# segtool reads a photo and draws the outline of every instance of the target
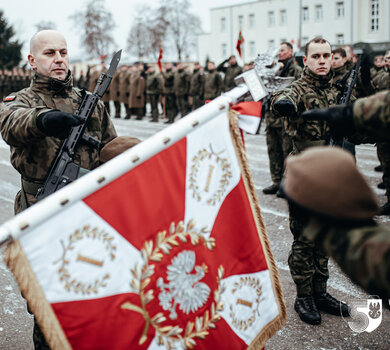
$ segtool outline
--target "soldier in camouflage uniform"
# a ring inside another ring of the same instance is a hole
[[[274,113],[285,118],[285,130],[291,136],[293,144],[293,153],[297,154],[310,147],[328,144],[330,137],[330,128],[326,121],[306,120],[302,118],[302,113],[307,110],[335,105],[338,99],[338,91],[331,86],[332,75],[331,70],[332,55],[330,43],[322,38],[317,37],[309,41],[305,47],[305,55],[303,59],[305,66],[301,78],[293,83],[287,88],[275,94],[271,107]],[[306,224],[306,218],[295,207],[290,209],[290,228],[294,238],[291,251],[288,260],[291,274],[297,289],[297,296],[294,307],[299,316],[304,322],[315,325],[321,323],[321,316],[319,311],[324,311],[336,315],[340,315],[340,303],[328,293],[326,287],[329,275],[328,266],[328,258],[323,250],[303,237],[303,230]],[[342,308],[343,315],[348,315],[348,307]]]
[[[370,75],[373,80],[377,74],[381,72],[384,68],[384,55],[376,55],[374,58],[373,63],[373,67],[370,68]]]
[[[237,76],[242,73],[242,68],[237,64],[236,57],[233,55],[226,60],[217,66],[217,71],[219,72],[223,72],[224,74],[224,92],[228,91],[232,89],[237,86],[236,85],[234,79]],[[228,66],[226,68],[226,64],[227,62]]]
[[[194,65],[194,69],[191,78],[190,82],[189,95],[192,99],[192,102],[191,107],[192,111],[195,110],[200,107],[204,104],[204,75],[201,67],[198,61]]]
[[[188,114],[189,110],[188,103],[188,94],[189,90],[190,78],[184,68],[182,63],[180,62],[176,66],[177,70],[174,74],[174,91],[176,98],[176,103],[179,111],[181,115],[181,118]]]
[[[150,122],[158,122],[159,111],[158,110],[158,101],[162,91],[162,83],[161,76],[157,71],[156,73],[155,65],[151,64],[148,68],[147,74],[146,85],[147,93],[151,107],[152,118]]]
[[[205,75],[204,80],[204,99],[207,100],[211,100],[219,96],[220,96],[223,91],[223,82],[221,77],[219,73],[216,71],[214,62],[210,61],[208,63],[208,71]]]
[[[72,114],[78,109],[83,97],[81,90],[72,86],[72,76],[68,67],[69,63],[66,41],[60,33],[52,30],[45,30],[34,35],[30,43],[30,53],[27,58],[35,73],[31,86],[5,98],[0,108],[0,130],[3,138],[11,147],[11,162],[15,169],[21,174],[22,186],[15,199],[15,214],[20,212],[36,202],[35,196],[38,189],[42,186],[51,166],[62,143],[61,139],[66,137],[71,127],[80,124],[80,120]],[[103,145],[116,137],[116,132],[101,102],[100,101],[86,127],[86,134],[100,140]],[[74,159],[75,163],[85,169],[93,169],[99,166],[99,150],[83,143],[78,147]],[[34,342],[37,349],[49,349],[39,328],[36,324],[34,330]]]
[[[343,77],[348,73],[346,65],[347,59],[345,50],[342,48],[337,48],[332,51],[333,56],[332,63],[332,70],[334,75],[333,78],[333,84],[335,84],[343,79]]]
[[[274,115],[270,110],[266,110],[265,114],[266,126],[266,136],[267,148],[269,159],[269,163],[272,185],[263,189],[263,193],[268,194],[274,194],[278,191],[280,182],[282,178],[284,170],[284,163],[285,159],[291,151],[292,147],[291,138],[285,133],[282,118]],[[293,48],[291,44],[287,42],[281,42],[280,49],[278,54],[279,62],[283,65],[276,74],[277,76],[286,77],[294,77],[295,79],[299,79],[302,72],[302,68],[294,63]]]
[[[114,105],[115,113],[114,117],[116,118],[120,118],[121,107],[120,94],[120,79],[119,74],[120,74],[119,70],[116,70],[113,75],[112,80],[110,84],[109,95],[110,101],[113,101]]]
[[[162,73],[163,77],[163,91],[165,102],[165,113],[168,120],[164,123],[173,123],[177,114],[177,110],[175,97],[174,90],[174,78],[173,63],[169,62],[165,64],[165,69]]]

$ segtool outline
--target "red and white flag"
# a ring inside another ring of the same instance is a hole
[[[194,117],[188,116],[28,209],[1,227],[0,231],[18,229],[26,231],[17,241],[9,245],[6,256],[7,264],[15,276],[28,304],[52,349],[165,349],[173,346],[191,349],[258,349],[284,324],[286,315],[281,286],[239,134],[234,113],[220,112],[203,122],[193,112]],[[37,218],[44,211],[46,220]]]
[[[238,118],[238,125],[240,129],[247,132],[251,134],[256,134],[258,130],[262,116],[261,114],[262,106],[262,102],[260,101],[256,102],[252,101],[246,101],[244,102],[240,102],[233,106],[232,109],[239,113]]]
[[[242,36],[242,32],[240,29],[236,45],[236,48],[238,52],[240,57],[242,57],[242,50],[241,46],[244,42],[245,41],[243,35]]]

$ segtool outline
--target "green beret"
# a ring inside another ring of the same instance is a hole
[[[353,156],[349,153],[338,147],[312,147],[295,156],[288,157],[286,161],[285,174],[282,183],[282,188],[287,198],[292,201],[310,210],[326,216],[340,219],[357,220],[362,220],[371,219],[377,214],[379,210],[375,195],[357,168]]]
[[[101,149],[100,154],[100,162],[103,163],[107,162],[121,153],[141,142],[138,138],[131,137],[127,136],[118,136],[109,142]]]

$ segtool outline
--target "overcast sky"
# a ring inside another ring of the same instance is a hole
[[[16,33],[16,38],[20,41],[24,43],[22,54],[24,60],[27,57],[30,37],[35,33],[37,24],[43,21],[51,21],[56,23],[57,30],[63,33],[67,39],[70,58],[81,58],[84,52],[80,44],[77,33],[72,27],[74,26],[67,16],[74,14],[81,5],[82,9],[87,0],[67,0],[63,1],[47,0],[2,0],[0,3],[0,9],[3,11],[8,23],[12,25]],[[126,43],[136,7],[141,4],[147,4],[154,7],[160,4],[158,0],[114,0],[105,0],[106,6],[112,13],[117,27],[115,28],[114,35],[118,48],[126,49]],[[207,33],[210,29],[210,8],[225,6],[240,3],[240,0],[190,0],[191,6],[190,11],[200,17],[202,22],[202,30]]]

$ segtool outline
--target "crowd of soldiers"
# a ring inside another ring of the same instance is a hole
[[[11,70],[3,69],[5,70],[0,70],[0,96],[1,100],[6,96],[13,92],[21,90],[29,86],[31,79],[31,70],[27,70],[20,67],[16,67]]]

